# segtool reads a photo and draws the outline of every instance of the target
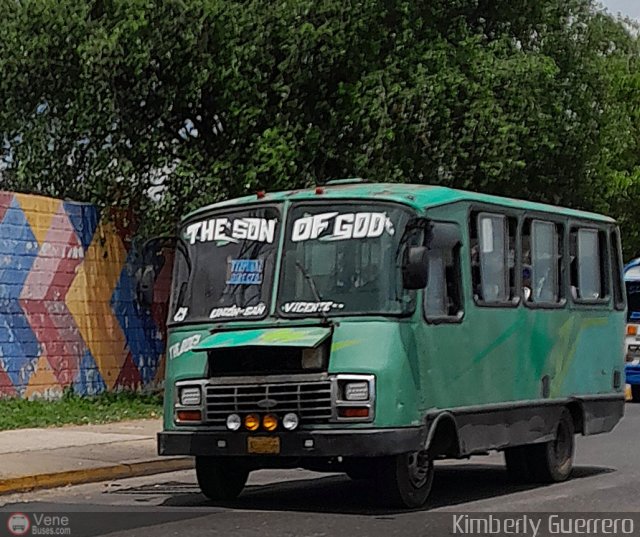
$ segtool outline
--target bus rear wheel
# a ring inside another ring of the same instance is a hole
[[[248,479],[249,471],[245,466],[236,461],[213,457],[200,456],[196,458],[195,464],[197,481],[202,492],[208,499],[216,501],[232,500],[238,497],[242,491]]]
[[[426,451],[421,451],[384,458],[378,461],[377,476],[377,483],[386,501],[390,506],[408,508],[419,508],[425,505],[431,491],[435,471],[433,461]]]
[[[552,483],[564,481],[570,476],[573,466],[575,439],[575,429],[572,417],[568,410],[564,409],[559,420],[556,430],[555,438],[549,442],[515,447],[505,450],[505,460],[510,478],[515,481]]]

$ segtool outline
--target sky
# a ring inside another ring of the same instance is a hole
[[[640,20],[640,0],[600,0],[603,5],[611,12],[615,14],[620,13]]]

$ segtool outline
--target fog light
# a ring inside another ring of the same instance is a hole
[[[299,424],[299,420],[298,416],[294,413],[287,413],[283,418],[282,422],[283,426],[286,430],[295,430]]]
[[[232,431],[236,431],[241,427],[242,421],[239,415],[235,414],[232,414],[227,417],[226,424],[227,428]]]
[[[257,415],[253,414],[248,414],[244,419],[244,425],[247,430],[251,431],[255,431],[259,428],[260,424],[260,419]]]
[[[268,431],[275,431],[278,425],[278,420],[276,416],[272,414],[268,414],[263,417],[263,422],[262,422],[264,429]]]
[[[344,396],[346,400],[351,401],[364,401],[369,399],[369,386],[368,382],[350,382],[345,385]]]
[[[186,387],[181,389],[180,390],[180,404],[183,406],[196,406],[200,405],[201,401],[201,391],[199,387]]]

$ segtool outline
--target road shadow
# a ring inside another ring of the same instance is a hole
[[[213,502],[206,499],[198,492],[193,491],[173,494],[160,505],[168,507],[218,507],[229,509],[268,511],[292,511],[322,513],[367,515],[386,515],[401,512],[386,508],[380,498],[379,491],[368,481],[352,481],[348,477],[332,475],[313,479],[305,479],[274,484],[248,486],[238,499],[232,502]],[[547,486],[543,484],[515,484],[509,481],[504,467],[493,464],[462,464],[441,465],[437,468],[430,500],[425,510],[483,500]],[[579,466],[574,469],[572,479],[581,479],[615,471],[609,468],[593,466]]]

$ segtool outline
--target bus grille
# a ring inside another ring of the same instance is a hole
[[[300,416],[302,424],[329,422],[332,414],[331,393],[331,381],[319,381],[315,382],[266,384],[221,385],[206,385],[206,423],[216,426],[224,426],[228,415],[234,413],[243,416],[250,413],[260,413],[271,412],[281,417],[288,412],[293,412]]]

